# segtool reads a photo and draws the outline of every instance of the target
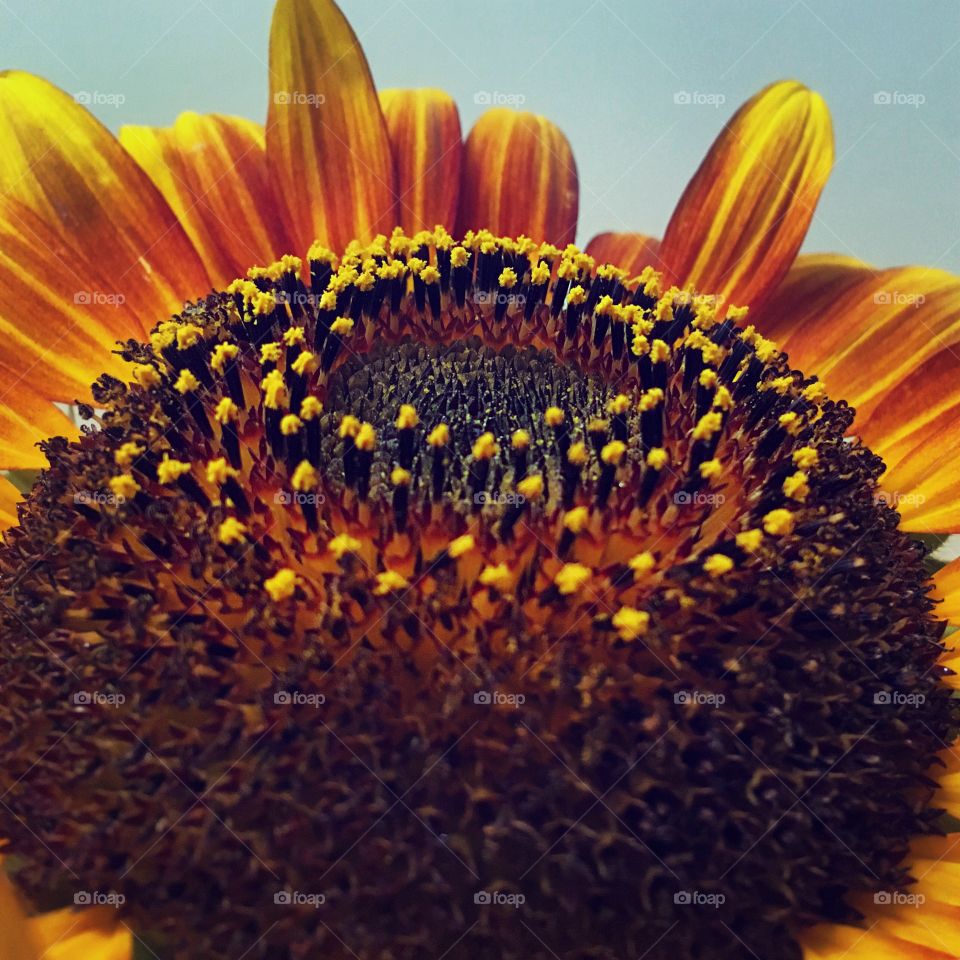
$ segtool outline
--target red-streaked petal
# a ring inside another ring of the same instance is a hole
[[[596,235],[588,244],[585,252],[594,258],[598,264],[609,263],[636,275],[647,265],[659,270],[662,266],[659,254],[660,240],[643,234],[623,232],[607,232]]]
[[[525,235],[538,242],[545,241],[561,246],[572,242],[576,233],[579,193],[576,165],[570,145],[563,133],[547,119],[533,114],[499,108],[485,112],[477,122],[466,141],[457,231],[461,235],[469,230],[488,229],[498,235],[514,236]]]
[[[785,81],[768,86],[741,107],[719,135],[685,191],[669,223],[660,248],[668,282],[682,286],[691,284],[701,291],[740,305],[759,306],[785,275],[800,248],[833,162],[833,137],[829,111],[821,97],[797,82]]]
[[[434,89],[400,90],[393,89],[380,92],[380,99],[391,143],[396,172],[398,222],[409,235],[441,225],[451,229],[455,219],[460,187],[463,148],[459,113],[455,103],[447,93]]]
[[[185,112],[168,128],[128,126],[120,130],[120,141],[152,179],[179,218],[204,261],[213,284],[222,288],[253,265],[269,263],[290,250],[277,216],[267,167],[263,128],[258,124],[240,117]]]
[[[332,0],[277,0],[270,33],[270,99],[266,132],[267,158],[279,209],[285,214],[288,232],[297,250],[306,250],[315,239],[338,251],[352,239],[369,240],[378,232],[389,233],[396,221],[393,165],[387,131],[366,58],[350,25]]]

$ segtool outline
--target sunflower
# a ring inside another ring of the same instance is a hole
[[[607,233],[576,249],[578,181],[570,144],[549,120],[498,108],[483,115],[463,144],[456,105],[438,90],[376,92],[356,36],[331,0],[279,0],[270,35],[271,96],[266,124],[187,113],[169,129],[125,128],[117,141],[71,97],[27,73],[0,75],[1,467],[39,473],[27,497],[0,479],[0,683],[3,960],[130,957],[135,931],[147,955],[190,958],[421,957],[944,958],[960,952],[957,721],[945,619],[960,619],[960,569],[955,563],[930,577],[920,536],[960,531],[955,345],[960,336],[960,282],[930,269],[877,270],[840,256],[797,256],[832,161],[832,127],[823,100],[796,82],[775,83],[745,104],[724,128],[681,199],[663,238]]]

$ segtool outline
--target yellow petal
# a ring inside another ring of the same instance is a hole
[[[546,241],[561,246],[572,243],[576,232],[579,192],[577,170],[570,145],[563,133],[545,117],[498,107],[483,114],[473,128],[466,142],[457,231],[460,236],[468,230],[487,229],[498,235],[514,236],[525,235],[538,242]]]
[[[802,931],[797,935],[802,947],[804,960],[953,960],[948,953],[906,943],[897,937],[885,933],[875,925],[868,929],[836,924],[816,926]]]
[[[0,930],[2,930],[2,960],[38,960],[37,943],[32,933],[22,905],[5,870],[0,861]]]
[[[0,72],[0,196],[21,203],[90,256],[109,277],[110,286],[101,294],[124,296],[127,302],[150,302],[156,320],[181,307],[184,300],[206,294],[210,284],[193,245],[156,187],[116,140],[88,111],[76,103],[70,96],[42,79],[20,71]],[[71,289],[56,291],[68,299],[83,288],[83,269],[79,269]],[[105,323],[111,316],[104,310]]]
[[[955,624],[960,625],[960,558],[957,558],[937,571],[933,578],[934,586],[933,599],[943,601],[936,609],[936,616]]]
[[[120,923],[115,912],[109,909],[93,908],[80,911],[65,909],[43,914],[30,920],[30,931],[37,945],[37,959],[44,960],[131,960],[133,948],[130,930]]]
[[[0,532],[18,523],[17,510],[17,505],[23,498],[18,489],[6,478],[0,476]]]
[[[702,292],[721,296],[738,305],[759,306],[785,275],[800,248],[833,162],[833,136],[829,112],[821,97],[797,82],[785,81],[768,86],[741,107],[719,135],[685,191],[669,223],[660,249],[669,282],[682,286],[690,283]]]
[[[270,33],[270,98],[266,131],[267,159],[280,209],[286,214],[289,235],[297,250],[306,249],[315,239],[338,251],[352,239],[369,240],[379,232],[389,233],[395,224],[394,175],[387,130],[365,56],[351,27],[333,0],[277,0]]]
[[[244,118],[185,112],[168,128],[129,126],[120,129],[120,142],[153,180],[185,228],[203,260],[213,284],[222,288],[253,265],[270,263],[293,249],[287,244],[277,216],[267,167],[263,127]]]
[[[118,377],[126,376],[127,364],[112,353],[117,339],[142,338],[157,318],[149,314],[140,319],[122,294],[110,293],[112,278],[87,259],[36,214],[23,205],[0,200],[0,383],[8,387],[23,385],[49,399],[67,402],[90,399],[89,386],[104,371]],[[0,402],[14,404],[14,395]]]
[[[59,434],[75,440],[79,432],[75,425],[45,398],[39,394],[26,382],[13,383],[3,373],[0,377],[0,469],[36,469],[48,466],[46,458],[35,445],[40,441]]]
[[[660,241],[653,237],[637,233],[622,233],[608,232],[596,235],[589,243],[585,252],[594,258],[598,264],[610,263],[633,274],[639,274],[644,267],[651,266],[658,270],[662,267],[659,252]]]
[[[439,224],[452,230],[459,196],[463,148],[459,114],[455,103],[446,92],[433,89],[402,90],[392,89],[380,92],[380,100],[387,125],[395,165],[399,224],[410,235],[420,230],[429,230]]]

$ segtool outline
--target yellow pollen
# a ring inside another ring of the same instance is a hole
[[[516,484],[517,493],[529,500],[534,501],[540,498],[544,489],[544,482],[542,476],[533,474],[526,477]]]
[[[508,289],[515,286],[518,278],[516,272],[513,268],[508,267],[501,272],[498,278],[498,283],[500,287]]]
[[[124,473],[110,478],[108,482],[111,490],[115,497],[125,499],[130,499],[134,497],[141,488],[137,481],[128,473]]]
[[[383,596],[393,592],[402,590],[409,586],[409,581],[398,572],[391,570],[386,570],[376,575],[376,579],[377,583],[372,592],[378,596]]]
[[[727,308],[726,319],[729,319],[736,323],[746,317],[749,311],[747,306],[742,307],[731,305]]]
[[[369,423],[363,422],[360,427],[355,438],[355,446],[359,450],[368,452],[374,450],[376,446],[377,436],[375,428]]]
[[[506,592],[510,587],[512,583],[512,577],[509,569],[505,563],[498,563],[500,564],[487,566],[479,573],[479,581],[482,586],[494,588],[501,592]]]
[[[134,366],[132,371],[134,379],[138,385],[145,389],[158,385],[162,380],[156,368],[148,364],[138,364]]]
[[[282,436],[292,436],[297,434],[301,429],[303,424],[300,418],[296,415],[291,413],[284,416],[280,422],[280,428]]]
[[[331,264],[335,263],[337,258],[335,253],[330,249],[325,247],[318,241],[314,241],[311,245],[308,251],[308,260],[327,264]]]
[[[265,580],[263,586],[273,602],[280,602],[293,596],[298,584],[298,579],[294,571],[288,568],[282,568],[273,576]]]
[[[307,421],[312,420],[321,414],[323,409],[323,405],[319,399],[311,395],[304,398],[301,404],[300,413],[301,420]]]
[[[720,386],[717,390],[713,402],[713,406],[719,410],[726,411],[730,409],[733,405],[733,398],[728,388],[724,386]]]
[[[792,457],[794,464],[800,469],[805,470],[817,465],[819,458],[819,454],[816,448],[809,446],[804,446],[794,451]]]
[[[576,285],[569,290],[567,298],[568,303],[572,305],[581,305],[586,301],[587,295],[585,289],[580,285]]]
[[[296,358],[291,365],[292,370],[299,376],[304,376],[314,371],[318,364],[316,356],[311,351],[303,350]]]
[[[304,329],[300,326],[292,326],[283,333],[282,338],[284,344],[288,346],[303,345],[306,341]]]
[[[237,357],[239,350],[237,344],[225,343],[219,343],[213,350],[210,362],[211,367],[217,374],[222,374],[227,363]]]
[[[814,403],[825,398],[826,394],[826,390],[824,385],[821,381],[816,381],[803,388],[802,392],[802,396],[807,400]]]
[[[464,247],[459,245],[453,247],[450,254],[451,260],[451,265],[455,268],[460,268],[466,266],[471,254]]]
[[[698,379],[699,385],[707,389],[711,389],[715,388],[718,382],[718,377],[716,371],[711,369],[705,369],[701,371]]]
[[[669,464],[670,460],[669,455],[665,449],[656,447],[649,450],[646,460],[647,465],[653,469],[659,471],[663,469]]]
[[[320,296],[319,306],[321,310],[328,311],[332,311],[336,309],[337,305],[337,295],[335,291],[331,290],[327,290]]]
[[[219,485],[223,485],[229,478],[238,476],[238,471],[231,467],[226,459],[222,457],[209,461],[206,467],[206,478],[209,483]]]
[[[634,338],[631,347],[631,352],[638,357],[647,355],[650,351],[650,344],[646,337],[640,330],[638,325],[634,327]]]
[[[709,440],[715,433],[721,429],[722,423],[722,418],[721,414],[713,411],[702,416],[692,431],[692,436],[694,440],[701,441]]]
[[[202,337],[202,329],[198,326],[194,324],[185,324],[177,328],[176,338],[178,349],[183,350],[187,349],[197,343]]]
[[[214,417],[217,422],[224,424],[236,420],[239,412],[238,408],[234,401],[229,397],[225,397],[218,402],[214,412]]]
[[[635,580],[640,579],[650,574],[656,568],[656,561],[654,555],[649,551],[644,551],[635,555],[629,560],[628,565],[633,572]]]
[[[551,271],[549,265],[543,262],[539,262],[531,271],[530,276],[531,283],[536,286],[541,286],[549,282]]]
[[[734,562],[728,555],[717,553],[709,556],[703,563],[703,570],[713,578],[719,578],[734,568]]]
[[[277,307],[275,296],[271,293],[262,292],[253,298],[252,303],[252,313],[256,316],[266,316],[273,313]]]
[[[339,437],[343,439],[348,437],[355,438],[359,431],[361,424],[358,418],[349,414],[345,414],[342,419],[339,426]]]
[[[601,451],[601,459],[604,463],[615,466],[620,463],[627,450],[626,444],[619,440],[615,440],[606,444]]]
[[[145,448],[135,442],[129,441],[124,443],[115,451],[114,456],[115,463],[119,466],[125,468],[130,466],[134,459],[144,452]]]
[[[708,480],[719,476],[722,472],[722,467],[721,462],[715,458],[700,464],[699,471],[701,477]]]
[[[192,372],[188,369],[182,369],[174,386],[178,393],[185,395],[199,388],[200,382]]]
[[[762,522],[764,530],[769,534],[773,536],[778,536],[787,535],[793,532],[795,524],[795,515],[788,510],[782,508],[778,508],[771,511],[765,515]]]
[[[622,641],[631,642],[646,634],[649,627],[650,616],[648,612],[626,606],[622,606],[613,616],[611,621]]]
[[[531,440],[529,432],[523,429],[518,429],[512,434],[511,441],[511,446],[516,450],[525,450],[529,447]]]
[[[346,533],[343,533],[336,536],[328,542],[328,548],[338,561],[347,553],[355,553],[360,550],[362,545],[360,541]]]
[[[617,395],[608,402],[607,407],[607,412],[614,415],[624,414],[628,411],[631,405],[631,401],[628,395],[622,393]]]
[[[264,397],[263,403],[268,409],[277,410],[285,408],[288,403],[288,392],[281,373],[277,370],[273,370],[262,379],[261,386]]]
[[[783,491],[786,496],[797,501],[805,501],[810,491],[808,475],[801,470],[796,472],[785,479],[782,486]]]
[[[247,531],[247,526],[233,517],[227,517],[220,525],[218,531],[218,540],[225,545],[230,545],[243,542]]]
[[[582,467],[588,462],[589,456],[589,450],[586,444],[581,441],[577,441],[570,446],[567,452],[567,458],[568,462],[575,466]]]
[[[391,483],[395,486],[407,486],[411,483],[412,477],[410,471],[404,468],[398,466],[393,468],[390,475]]]
[[[282,352],[280,344],[276,342],[269,342],[262,345],[260,350],[259,361],[261,365],[268,363],[277,363],[281,360]]]
[[[544,416],[545,423],[549,426],[555,428],[561,425],[565,419],[565,413],[560,407],[552,406],[546,409]]]
[[[354,325],[354,320],[342,316],[335,319],[331,325],[330,329],[332,333],[342,336],[347,336],[353,331]]]
[[[584,506],[578,506],[566,512],[563,518],[563,526],[573,534],[579,534],[587,525],[589,521],[589,510]]]
[[[803,422],[800,416],[794,411],[788,411],[778,418],[779,425],[784,428],[789,435],[796,435],[803,426]]]
[[[409,404],[404,404],[400,407],[396,421],[396,427],[401,430],[414,428],[418,425],[419,419],[415,408]]]
[[[430,431],[426,439],[428,445],[435,448],[445,446],[449,443],[450,435],[449,427],[445,423],[441,423]]]
[[[447,548],[447,553],[452,559],[456,559],[475,549],[475,538],[469,534],[464,534],[451,541]]]
[[[581,563],[565,563],[554,577],[554,583],[561,594],[566,596],[575,593],[587,583],[592,576],[592,570]]]
[[[658,388],[651,388],[642,395],[638,404],[640,411],[644,412],[655,409],[664,399],[664,394],[662,389]]]
[[[763,539],[763,531],[757,528],[753,528],[737,533],[735,538],[737,546],[743,550],[752,553],[758,551]]]
[[[652,344],[650,352],[651,360],[655,363],[661,363],[669,360],[671,353],[669,346],[663,340],[655,339]]]
[[[168,485],[191,471],[191,463],[171,459],[165,454],[163,459],[157,467],[157,480],[163,485]]]
[[[488,460],[495,456],[498,450],[493,433],[487,432],[479,437],[472,446],[472,454],[475,460]]]

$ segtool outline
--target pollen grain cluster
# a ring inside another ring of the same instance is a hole
[[[793,934],[817,920],[857,920],[847,895],[905,886],[909,838],[937,830],[928,777],[955,718],[937,668],[943,625],[934,619],[920,548],[897,529],[897,514],[876,495],[882,461],[846,434],[854,416],[744,321],[744,311],[663,284],[652,268],[633,278],[576,250],[471,232],[459,243],[441,228],[409,238],[398,232],[336,255],[319,247],[261,268],[158,325],[148,343],[119,346],[133,366],[129,384],[103,376],[94,387],[96,425],[75,444],[53,438],[44,447],[50,462],[0,549],[1,818],[21,887],[45,906],[72,902],[77,890],[122,893],[126,918],[162,958],[264,958],[669,958],[800,957]]]

